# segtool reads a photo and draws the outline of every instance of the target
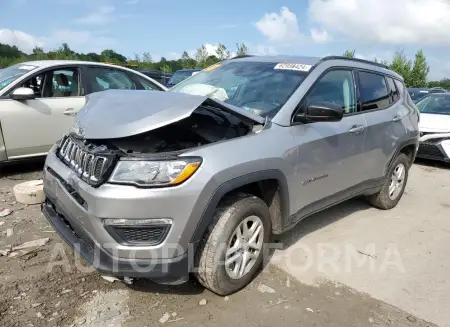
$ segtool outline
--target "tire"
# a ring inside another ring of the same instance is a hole
[[[379,192],[368,197],[370,204],[378,209],[387,210],[394,208],[398,203],[403,195],[407,182],[409,173],[409,169],[411,164],[410,159],[404,154],[401,152],[393,162],[390,168],[387,173],[384,184]],[[400,188],[398,188],[398,192],[395,197],[390,196],[390,192],[389,190],[392,182],[391,178],[396,170],[400,165],[404,167],[404,173],[403,182]]]
[[[258,271],[263,261],[265,250],[271,234],[271,221],[269,209],[263,200],[255,196],[248,194],[237,194],[224,199],[219,205],[215,213],[212,223],[208,228],[200,244],[195,257],[195,262],[197,270],[194,274],[198,281],[206,288],[217,294],[222,296],[231,294],[241,289],[251,282]],[[253,266],[241,277],[231,277],[232,272],[225,264],[226,253],[232,241],[237,239],[235,233],[238,227],[247,219],[246,226],[253,226],[251,219],[257,219],[251,217],[256,217],[260,219],[255,228],[262,223],[263,230],[258,238],[259,242],[262,235],[263,237],[261,248],[257,255],[253,254]]]

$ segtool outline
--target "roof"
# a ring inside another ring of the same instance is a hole
[[[34,61],[22,62],[19,64],[36,66],[40,68],[53,66],[60,65],[68,65],[85,64],[103,66],[112,67],[116,67],[127,68],[117,65],[107,64],[103,63],[90,61],[68,60],[40,60],[38,61]]]
[[[181,69],[179,70],[175,71],[177,72],[190,72],[201,71],[201,69]]]
[[[427,94],[427,96],[438,97],[450,97],[450,92],[434,93],[431,92]]]
[[[302,64],[314,66],[322,61],[331,60],[348,61],[349,65],[353,63],[357,67],[359,67],[362,65],[366,65],[371,67],[371,69],[378,70],[385,73],[389,72],[389,74],[403,80],[403,77],[391,70],[386,65],[367,60],[356,58],[352,58],[341,56],[310,57],[306,56],[294,56],[279,55],[275,56],[248,56],[227,60],[229,61],[252,62],[259,62],[282,63],[287,63]],[[355,64],[359,64],[358,66]]]
[[[276,56],[252,56],[242,57],[229,60],[231,61],[235,61],[258,62],[269,62],[273,63],[286,62],[300,64],[314,65],[318,63],[322,58],[318,57],[296,56],[290,56],[278,55]]]

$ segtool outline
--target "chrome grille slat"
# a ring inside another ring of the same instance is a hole
[[[97,184],[103,176],[108,158],[103,156],[98,156],[91,153],[86,149],[79,145],[69,137],[67,137],[62,144],[59,151],[59,158],[77,174],[77,175],[90,184]]]

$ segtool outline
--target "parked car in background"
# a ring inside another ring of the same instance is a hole
[[[38,61],[26,62],[11,66],[0,71],[0,162],[10,160],[45,155],[51,147],[66,131],[73,122],[76,114],[85,104],[85,95],[100,91],[112,89],[145,90],[167,90],[164,86],[144,74],[122,67],[92,62],[48,60],[49,61]]]
[[[167,87],[170,88],[177,84],[196,73],[197,72],[201,71],[201,69],[183,69],[181,70],[177,70],[170,79],[167,84]]]
[[[408,88],[407,90],[411,98],[415,103],[423,98],[429,94],[430,92],[428,88]]]
[[[159,82],[161,84],[166,86],[173,74],[168,72],[164,72],[159,70],[137,70],[141,73]]]
[[[286,232],[307,216],[356,196],[366,196],[373,206],[384,210],[394,208],[402,197],[418,144],[418,111],[407,93],[402,77],[381,64],[345,57],[276,57],[252,57],[223,61],[181,82],[166,92],[147,92],[113,91],[89,95],[87,104],[77,117],[77,121],[48,154],[43,174],[46,202],[42,208],[45,216],[63,239],[101,272],[122,277],[150,278],[160,283],[177,284],[186,281],[192,271],[203,286],[218,294],[227,295],[245,287],[260,269],[271,235]]]
[[[445,89],[441,87],[434,87],[429,89],[429,93],[445,93],[449,92]]]
[[[450,162],[450,93],[431,93],[416,104],[420,112],[420,143],[417,157],[449,162]]]

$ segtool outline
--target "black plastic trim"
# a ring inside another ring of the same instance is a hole
[[[386,173],[389,169],[391,167],[392,163],[399,154],[403,149],[409,146],[414,145],[414,152],[412,157],[411,164],[414,162],[417,153],[418,145],[418,138],[411,138],[402,142],[398,147],[392,156],[385,168],[384,172],[386,175]]]
[[[271,179],[275,179],[278,181],[280,188],[279,187],[281,202],[281,207],[282,217],[271,217],[274,219],[281,219],[281,226],[285,226],[284,222],[289,213],[289,191],[287,181],[283,173],[279,170],[272,169],[274,170],[268,170],[251,173],[235,178],[220,185],[211,196],[198,224],[191,240],[194,244],[201,240],[207,228],[211,223],[217,207],[221,199],[228,193],[240,187],[256,182]]]
[[[381,63],[375,63],[377,62],[362,59],[349,57],[341,56],[327,56],[323,58],[322,57],[321,61],[334,60],[347,60],[362,63],[368,64],[386,69],[390,70],[390,68],[388,66]]]
[[[156,246],[161,244],[166,238],[171,228],[171,224],[161,224],[157,225],[138,225],[140,226],[132,225],[119,225],[121,226],[105,225],[104,227],[107,232],[112,236],[115,241],[122,245],[129,246]],[[125,240],[125,237],[120,230],[123,228],[142,229],[147,229],[154,227],[165,227],[161,235],[158,240],[153,242],[141,241],[129,241]]]
[[[72,222],[74,218],[67,215],[67,212],[63,212],[63,217],[55,211],[54,202],[50,202],[47,194],[47,201],[42,206],[42,212],[46,218],[60,236],[75,252],[79,254],[92,266],[99,272],[114,276],[123,277],[148,278],[158,283],[167,284],[183,282],[188,280],[189,276],[189,258],[187,254],[170,259],[156,259],[154,260],[115,258],[96,245],[85,233],[79,229],[75,232],[65,223],[64,219]],[[137,271],[135,267],[139,267],[141,271]]]

